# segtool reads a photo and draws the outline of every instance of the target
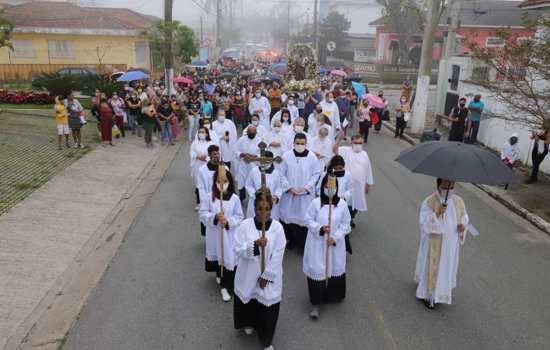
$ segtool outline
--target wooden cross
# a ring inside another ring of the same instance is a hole
[[[261,180],[261,188],[263,189],[267,188],[266,181],[266,171],[269,166],[274,163],[282,163],[282,158],[278,156],[274,157],[267,157],[265,154],[267,148],[267,144],[263,141],[258,144],[258,148],[260,149],[260,156],[253,159],[252,158],[252,162],[256,162],[260,164]]]

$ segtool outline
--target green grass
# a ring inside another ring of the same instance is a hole
[[[0,109],[51,109],[53,108],[53,104],[46,104],[42,105],[36,104],[16,104],[4,103],[0,103]],[[90,109],[92,105],[91,101],[91,97],[78,97],[79,102],[82,104],[83,108],[88,109]]]

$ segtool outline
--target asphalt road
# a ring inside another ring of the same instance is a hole
[[[457,287],[454,291],[453,304],[430,311],[414,297],[413,275],[419,237],[417,220],[420,202],[434,189],[434,179],[419,175],[413,175],[392,160],[409,145],[384,133],[370,137],[368,148],[374,167],[375,186],[369,198],[369,212],[358,217],[357,227],[351,235],[355,253],[348,260],[348,294],[343,303],[322,307],[320,321],[311,321],[308,317],[309,307],[306,280],[301,270],[301,257],[294,251],[287,252],[284,261],[284,285],[280,316],[274,341],[275,349],[538,349],[550,349],[550,238],[468,185],[458,187],[457,192],[463,196],[472,221],[482,235],[468,239],[462,249]],[[199,233],[199,223],[195,212],[192,181],[189,175],[187,147],[183,147],[160,186],[135,223],[99,286],[92,292],[89,301],[64,345],[64,350],[203,349],[260,349],[257,339],[232,329],[232,303],[223,304],[213,276],[203,271],[204,242]]]

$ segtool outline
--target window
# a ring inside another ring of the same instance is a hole
[[[488,37],[486,40],[486,47],[503,47],[505,44],[505,42],[503,38],[495,37]]]
[[[145,42],[135,42],[135,63],[138,64],[146,64],[147,62],[147,43]]]
[[[48,41],[49,57],[54,58],[74,58],[73,42],[69,41],[51,40],[53,41]]]
[[[32,40],[14,40],[10,43],[12,43],[13,48],[9,54],[13,57],[32,58],[35,56],[34,51],[32,44]]]

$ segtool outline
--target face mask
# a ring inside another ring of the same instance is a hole
[[[406,103],[406,99],[401,99],[401,103]]]
[[[210,124],[205,124],[203,125],[206,129],[210,129],[211,125],[210,127]]]
[[[297,125],[293,127],[295,128],[294,129],[296,133],[299,133],[303,131],[304,127],[302,126]]]
[[[319,134],[319,138],[322,139],[324,139],[328,136],[324,134],[323,134]]]
[[[337,177],[341,177],[345,175],[345,170],[340,170],[342,171],[334,171],[333,174]]]
[[[334,197],[336,194],[336,189],[334,188],[335,189],[324,188],[323,190],[324,194],[328,197]]]
[[[289,119],[289,117],[288,116],[284,116],[282,117],[283,121],[288,121]]]
[[[201,140],[205,140],[206,138],[206,134],[204,133],[198,133],[198,138]]]
[[[460,106],[462,108],[466,107],[465,106],[465,103],[461,103]]]
[[[261,93],[257,93],[256,92],[255,97],[259,99],[261,97]]]
[[[329,102],[331,103],[334,102],[334,98],[329,98],[328,101]]]
[[[357,153],[361,152],[362,150],[362,144],[353,144],[352,147],[353,151]]]
[[[221,123],[222,123],[224,122],[226,117],[224,116],[218,116],[217,120]]]
[[[251,140],[255,138],[256,134],[257,133],[248,133],[247,135],[250,140],[251,138]]]
[[[294,146],[294,150],[298,153],[303,153],[305,151],[306,147],[305,145],[301,145],[297,144],[295,145]]]
[[[322,109],[317,109],[316,112],[320,114],[321,112],[322,114]]]
[[[454,194],[454,189],[449,189],[448,191],[448,195],[447,195],[447,191],[446,189],[443,189],[439,190],[439,193],[443,200],[447,196],[447,199],[452,198],[452,197]]]
[[[289,100],[288,103],[290,105],[294,105],[294,100]]]
[[[279,133],[281,131],[281,127],[273,127],[273,131],[276,133]]]
[[[252,120],[251,123],[252,125],[257,126],[259,125],[259,121],[257,120]]]

